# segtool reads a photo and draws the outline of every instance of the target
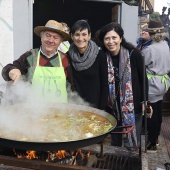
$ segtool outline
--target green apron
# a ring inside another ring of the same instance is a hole
[[[48,102],[52,102],[67,103],[67,99],[66,82],[66,78],[63,66],[62,65],[61,58],[59,53],[58,51],[60,67],[49,67],[39,66],[40,55],[40,51],[39,50],[37,58],[37,62],[35,70],[32,81],[32,87],[34,95],[34,97],[36,97],[40,100],[46,101]]]
[[[148,73],[147,74],[147,78],[149,79],[153,77],[161,77],[162,79],[162,83],[166,84],[165,85],[166,91],[168,90],[168,86],[167,82],[169,78],[170,77],[166,74],[162,75],[155,75]]]

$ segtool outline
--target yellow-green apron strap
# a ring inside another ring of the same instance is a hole
[[[154,75],[147,73],[147,78],[149,79],[154,76]]]
[[[170,77],[166,74],[167,75],[163,75],[162,78],[162,83],[164,83],[166,87],[166,90],[168,90],[168,86],[167,81],[169,78]]]
[[[165,84],[166,90],[168,90],[168,86],[167,81],[169,78],[170,77],[166,74],[162,75],[154,75],[147,73],[147,78],[150,79],[152,77],[161,77],[162,79],[161,78],[162,81],[161,82]]]
[[[61,57],[59,51],[58,53],[59,57],[59,61],[60,67],[62,66]]]
[[[39,49],[37,57],[37,61],[36,66],[39,66],[40,52],[40,51]]]

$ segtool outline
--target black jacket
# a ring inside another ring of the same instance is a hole
[[[80,96],[82,98],[87,102],[91,104],[94,107],[104,110],[107,104],[108,100],[108,73],[107,58],[105,54],[102,50],[100,50],[97,56],[95,61],[91,67],[87,69],[82,71],[78,71],[74,69],[73,64],[72,66],[71,57],[70,59],[69,57],[72,70],[73,80],[75,87],[76,90]]]

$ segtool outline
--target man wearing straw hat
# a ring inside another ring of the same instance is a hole
[[[4,67],[2,71],[2,75],[5,81],[13,81],[13,84],[16,84],[23,74],[25,79],[32,84],[31,86],[34,91],[38,94],[39,98],[47,98],[51,101],[67,102],[66,79],[69,79],[68,68],[69,70],[69,63],[66,55],[57,50],[61,42],[69,40],[70,36],[64,30],[62,24],[54,20],[49,20],[45,26],[38,26],[34,28],[34,33],[41,38],[41,47],[38,49],[32,49],[20,56],[20,58],[14,61],[13,64],[9,64]]]

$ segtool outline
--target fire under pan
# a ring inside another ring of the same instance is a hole
[[[4,165],[4,170],[8,169],[7,168],[6,166],[10,166],[13,167],[14,170],[23,170],[23,168],[27,169],[46,170],[91,170],[136,170],[136,169],[141,170],[141,163],[140,158],[131,156],[129,155],[124,156],[120,155],[116,155],[104,153],[102,156],[98,153],[96,152],[91,152],[91,155],[95,155],[98,159],[97,158],[97,163],[92,165],[92,167],[83,166],[67,165],[60,164],[56,163],[47,162],[39,160],[35,160],[21,159],[10,156],[4,156],[0,155],[0,163]],[[84,154],[86,154],[86,151],[83,151]],[[3,167],[0,168],[3,170]]]

